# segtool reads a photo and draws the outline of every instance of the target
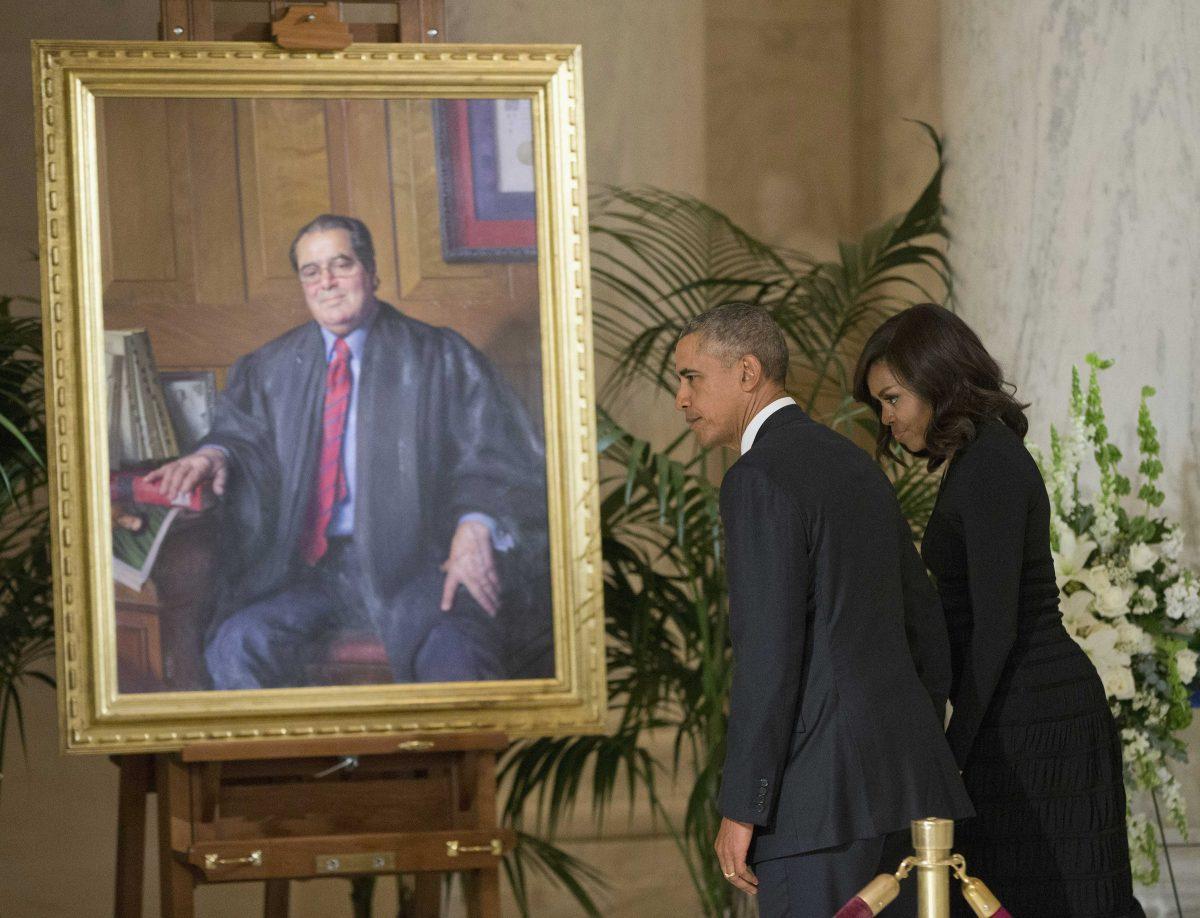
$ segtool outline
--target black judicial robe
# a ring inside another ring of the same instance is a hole
[[[460,517],[471,512],[488,514],[516,541],[515,557],[536,576],[549,578],[544,442],[515,395],[482,354],[453,330],[434,327],[406,316],[381,302],[367,335],[359,373],[353,536],[364,564],[369,595],[385,606],[409,579],[442,563]],[[316,321],[306,322],[237,361],[218,400],[212,430],[203,442],[225,448],[230,458],[224,507],[226,523],[218,619],[284,588],[295,570],[319,449],[326,369],[323,339]],[[549,628],[549,609],[537,610],[539,621],[522,623],[535,629]]]

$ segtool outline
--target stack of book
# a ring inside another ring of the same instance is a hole
[[[109,417],[109,444],[110,468],[115,469],[142,463],[163,461],[178,456],[179,450],[148,334],[144,329],[105,331],[105,351]]]
[[[144,329],[105,331],[105,349],[110,470],[110,494],[113,517],[113,568],[115,580],[139,592],[147,581],[171,524],[181,509],[200,511],[212,505],[214,500],[210,485],[198,486],[188,494],[166,495],[159,493],[158,485],[146,482],[144,474],[179,455],[179,446],[148,334]]]

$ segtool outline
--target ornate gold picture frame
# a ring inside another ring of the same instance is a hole
[[[598,731],[604,726],[605,674],[580,51],[572,46],[373,45],[309,54],[252,43],[44,42],[34,45],[60,723],[64,751],[106,753],[172,750],[191,742],[489,729],[519,735]],[[333,366],[342,339],[349,341],[351,426],[329,427]],[[183,453],[178,441],[201,444],[200,483],[171,492],[161,471]],[[326,588],[332,598],[304,623],[302,640],[277,623]],[[326,316],[355,306],[366,345]],[[397,599],[420,574],[436,585],[421,600]],[[325,461],[336,457],[333,496],[321,505]],[[175,439],[171,412],[190,428]],[[318,398],[289,402],[306,385]]]

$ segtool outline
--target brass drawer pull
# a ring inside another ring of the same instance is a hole
[[[414,752],[427,751],[434,748],[436,742],[425,740],[409,740],[400,742],[397,746],[397,751],[410,751]]]
[[[213,870],[220,867],[243,866],[262,867],[263,859],[262,850],[255,850],[245,857],[235,858],[221,858],[217,853],[207,853],[204,858],[204,865],[206,870]]]
[[[464,846],[457,840],[446,841],[446,856],[451,857],[456,857],[462,854],[475,853],[489,853],[495,856],[501,856],[503,852],[503,845],[501,840],[497,838],[491,840],[489,844],[474,846]]]

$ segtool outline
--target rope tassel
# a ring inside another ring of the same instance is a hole
[[[963,872],[959,876],[962,886],[962,892],[965,899],[972,910],[980,918],[1012,918],[1011,914],[1002,906],[997,898],[981,880],[967,875]]]
[[[899,895],[899,881],[896,876],[888,874],[879,874],[837,912],[834,918],[874,918]]]

